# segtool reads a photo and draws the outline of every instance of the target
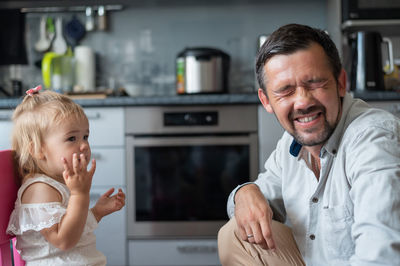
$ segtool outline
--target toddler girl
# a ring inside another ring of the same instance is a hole
[[[17,156],[20,177],[22,182],[15,205],[15,209],[11,214],[7,232],[17,236],[17,242],[16,246],[27,266],[36,265],[106,265],[106,257],[96,249],[95,236],[93,232],[101,218],[113,212],[120,210],[125,204],[125,194],[119,189],[118,193],[112,196],[113,188],[102,195],[93,208],[89,210],[89,194],[96,163],[93,158],[90,170],[87,170],[91,155],[91,151],[88,140],[89,134],[89,127],[88,120],[82,108],[66,96],[51,91],[39,92],[41,86],[27,91],[27,95],[14,111],[13,118],[12,147]]]

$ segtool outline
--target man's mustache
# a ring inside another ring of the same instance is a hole
[[[293,111],[289,113],[289,117],[292,121],[294,118],[295,117],[301,115],[306,115],[310,113],[316,112],[320,112],[324,114],[326,110],[324,106],[320,105],[319,105],[310,106],[310,107],[306,109],[298,109]]]

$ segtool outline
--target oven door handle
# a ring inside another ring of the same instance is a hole
[[[200,145],[241,145],[239,144],[248,145],[257,145],[257,138],[256,134],[251,134],[243,136],[193,136],[165,137],[129,137],[128,135],[127,142],[128,147],[134,146],[138,147],[143,146],[169,146]]]
[[[216,253],[218,249],[217,246],[213,245],[179,245],[178,247],[177,245],[177,250],[182,253],[188,254],[188,253],[192,254],[193,253]]]

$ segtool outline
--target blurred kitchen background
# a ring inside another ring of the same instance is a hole
[[[188,47],[210,47],[219,49],[230,55],[229,84],[228,93],[242,93],[255,92],[254,61],[260,35],[267,35],[282,24],[294,22],[307,24],[323,28],[327,26],[326,2],[318,0],[305,0],[300,2],[295,0],[275,1],[248,0],[186,1],[130,1],[38,1],[34,3],[26,1],[5,1],[0,3],[0,7],[27,7],[22,9],[25,24],[14,28],[12,32],[25,29],[23,33],[27,58],[26,64],[8,64],[0,66],[0,86],[12,93],[13,88],[21,86],[23,91],[38,84],[43,84],[42,73],[40,67],[45,52],[38,52],[34,45],[40,40],[40,22],[42,18],[52,19],[53,24],[61,17],[63,26],[63,36],[71,46],[71,38],[66,31],[66,25],[77,21],[86,27],[84,35],[76,28],[74,34],[82,37],[76,44],[90,47],[95,55],[95,84],[96,90],[127,88],[131,95],[175,95],[176,75],[175,71],[177,54]],[[104,18],[99,16],[99,8],[105,8]],[[3,36],[1,42],[5,43],[9,40]],[[47,7],[60,7],[47,11]],[[14,27],[5,23],[1,27]],[[92,8],[88,15],[87,7]],[[101,20],[106,21],[103,28]],[[90,31],[90,23],[94,24]],[[25,49],[21,45],[19,49]]]
[[[348,74],[348,90],[375,107],[383,108],[400,117],[400,80],[399,76],[400,54],[400,1],[385,0],[171,0],[0,0],[0,149],[9,149],[13,110],[19,103],[25,90],[39,84],[71,94],[84,109],[90,121],[92,155],[99,162],[91,192],[91,204],[110,187],[122,188],[127,194],[126,208],[102,220],[96,232],[97,246],[107,257],[109,265],[161,266],[170,265],[220,265],[217,252],[217,231],[227,221],[226,200],[231,190],[239,184],[255,179],[283,132],[275,117],[264,110],[257,97],[254,65],[257,49],[270,33],[286,23],[301,23],[326,30],[336,43]],[[219,60],[229,55],[229,68]],[[189,92],[189,84],[200,89]],[[198,47],[214,49],[192,49]],[[187,71],[192,68],[200,71]],[[392,56],[394,65],[390,66]]]

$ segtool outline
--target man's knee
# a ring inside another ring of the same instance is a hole
[[[226,263],[228,258],[231,254],[230,255],[230,251],[232,251],[231,246],[233,244],[234,240],[236,222],[234,218],[233,218],[221,227],[218,233],[218,252],[221,264],[223,265],[227,265]]]

